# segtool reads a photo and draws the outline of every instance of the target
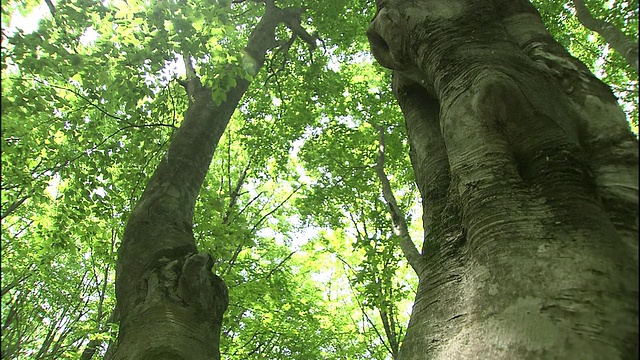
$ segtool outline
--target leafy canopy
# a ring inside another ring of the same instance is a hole
[[[267,56],[264,70],[251,78],[240,60],[248,35],[263,13],[263,6],[254,1],[128,0],[76,0],[52,3],[54,12],[44,3],[26,0],[2,4],[2,314],[2,353],[7,358],[77,358],[93,349],[102,354],[118,329],[113,322],[115,253],[128,215],[180,123],[189,100],[175,79],[184,75],[183,56],[189,53],[204,84],[212,88],[215,101],[222,101],[237,75],[254,80],[218,146],[197,205],[194,232],[199,249],[216,258],[215,270],[229,285],[231,302],[223,328],[222,353],[229,359],[389,359],[394,337],[401,342],[416,285],[398,245],[373,167],[377,150],[377,125],[386,129],[386,169],[403,212],[408,215],[414,240],[420,240],[420,214],[402,118],[389,89],[390,73],[373,63],[364,33],[375,10],[369,1],[282,0],[279,6],[306,6],[305,28],[319,33],[319,48],[312,52],[300,41],[293,42],[287,51],[274,49]],[[535,2],[553,34],[617,91],[637,132],[637,76],[600,37],[581,27],[567,1]],[[594,13],[633,35],[637,33],[637,1],[586,1]],[[42,15],[30,19],[33,30],[21,30],[18,20],[35,12]],[[292,33],[283,26],[277,30],[278,40],[286,44]],[[395,325],[385,333],[382,314]]]

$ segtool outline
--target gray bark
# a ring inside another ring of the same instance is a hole
[[[198,253],[192,231],[194,205],[218,142],[241,98],[251,83],[243,77],[236,78],[236,86],[227,92],[225,101],[218,105],[213,101],[210,89],[202,85],[186,58],[188,79],[182,82],[190,101],[183,123],[171,143],[168,151],[158,166],[129,218],[118,254],[116,283],[120,328],[113,359],[194,359],[219,359],[219,339],[223,314],[228,304],[227,288],[223,281],[211,271],[213,260],[208,254]],[[266,12],[252,33],[245,49],[243,64],[250,64],[249,73],[254,76],[262,67],[267,50],[276,46],[275,27],[282,22],[291,28],[298,37],[310,41],[316,40],[299,26],[301,9],[280,9],[271,1],[266,1]]]
[[[394,70],[394,91],[405,116],[416,180],[423,199],[424,241],[421,254],[424,264],[407,333],[400,351],[399,359],[629,359],[638,357],[638,294],[637,217],[638,145],[610,90],[548,35],[536,10],[525,0],[464,1],[378,0],[378,11],[368,31],[373,54],[380,64]]]

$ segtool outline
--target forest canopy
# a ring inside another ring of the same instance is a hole
[[[277,0],[279,7],[304,8],[299,25],[313,38],[305,39],[282,23],[275,30],[275,44],[266,52],[263,68],[255,75],[242,52],[265,10],[263,2],[246,0],[104,0],[38,1],[26,0],[2,2],[2,179],[2,357],[9,359],[87,359],[104,355],[119,330],[114,316],[116,256],[126,222],[179,127],[191,100],[181,83],[192,66],[219,106],[240,78],[251,81],[217,146],[194,209],[193,232],[198,250],[213,256],[213,270],[229,288],[229,304],[223,323],[220,350],[225,359],[390,359],[404,339],[418,280],[404,256],[377,170],[382,164],[416,247],[422,239],[421,203],[409,157],[409,144],[402,114],[390,87],[391,72],[376,63],[365,33],[377,10],[373,1]],[[533,1],[553,37],[613,89],[636,137],[638,132],[638,73],[602,36],[580,23],[573,1]],[[592,15],[637,41],[638,1],[586,1]],[[384,146],[384,163],[380,163],[381,142]]]

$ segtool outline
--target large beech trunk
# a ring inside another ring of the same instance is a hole
[[[117,308],[120,325],[118,339],[112,359],[148,360],[169,359],[209,360],[220,358],[219,341],[223,313],[228,306],[228,293],[224,282],[211,271],[213,263],[210,255],[197,252],[192,229],[194,205],[218,142],[242,96],[251,82],[242,77],[236,78],[236,86],[227,92],[225,101],[218,105],[213,101],[211,90],[202,85],[191,66],[187,64],[187,80],[181,82],[187,91],[190,103],[182,124],[171,143],[168,151],[158,166],[129,218],[118,254],[116,282]],[[277,45],[274,33],[277,25],[284,22],[299,37],[311,43],[314,39],[301,28],[299,22],[301,9],[279,9],[270,1],[266,1],[266,13],[253,31],[246,48],[243,63],[250,64],[249,73],[254,76],[262,67],[267,50]]]
[[[550,37],[534,7],[525,0],[382,0],[368,32],[373,54],[381,65],[394,70],[393,89],[404,114],[411,145],[411,158],[423,203],[424,236],[418,289],[407,333],[400,350],[400,359],[638,359],[638,145],[609,87],[597,80],[587,68]]]

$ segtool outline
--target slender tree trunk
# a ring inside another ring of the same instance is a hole
[[[368,31],[373,54],[380,64],[394,70],[393,88],[403,112],[411,145],[411,158],[423,203],[424,237],[417,295],[406,335],[398,359],[634,359],[638,357],[638,164],[638,145],[611,91],[549,36],[535,8],[525,0],[448,0],[436,1],[378,0],[378,11]]]
[[[251,82],[242,77],[236,78],[236,86],[227,92],[225,101],[218,105],[213,101],[210,89],[202,85],[186,58],[188,81],[183,81],[190,103],[184,119],[166,154],[158,166],[131,215],[125,229],[122,243],[118,253],[116,287],[120,325],[117,345],[113,355],[114,359],[167,359],[176,360],[219,359],[219,339],[223,314],[228,304],[227,289],[222,280],[211,272],[213,261],[210,255],[197,252],[192,229],[194,205],[217,144],[241,98]],[[267,1],[265,14],[254,30],[245,49],[244,64],[250,64],[249,73],[254,76],[262,68],[266,51],[278,45],[275,40],[275,28],[280,23],[285,23],[300,37],[306,40],[314,40],[299,25],[300,9],[279,9],[271,1]]]

